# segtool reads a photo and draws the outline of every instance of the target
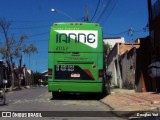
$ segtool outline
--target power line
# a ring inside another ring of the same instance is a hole
[[[25,35],[29,38],[31,38],[44,35],[47,34],[49,34],[49,32],[44,32],[42,33],[30,35]],[[21,37],[14,37],[15,39],[19,39]]]
[[[117,3],[117,0],[106,0],[108,1],[104,1],[102,5],[103,5],[105,6],[101,8],[103,8],[101,13],[97,20],[97,22],[101,23],[101,25],[103,25],[106,18],[108,18],[111,14]],[[105,14],[105,18],[104,20],[104,16]],[[105,4],[105,2],[106,2],[106,3]]]
[[[32,35],[26,36],[30,38],[31,37],[35,37],[47,34],[49,34],[49,32],[43,32],[45,33],[41,33]]]
[[[37,22],[35,23],[40,22],[53,22],[53,20],[18,20],[20,21],[16,20],[9,20],[9,22],[16,22],[21,23],[19,22],[24,23],[29,22],[27,23],[33,22]]]
[[[109,12],[108,18],[110,16],[117,3],[117,0],[115,0],[115,1],[112,8],[111,9],[110,14]]]
[[[45,41],[45,39],[41,40],[43,39],[39,40],[41,39],[37,39],[35,40],[25,40],[24,43],[27,42],[28,43],[32,43],[39,44],[40,43],[41,45],[43,41],[43,43],[44,43],[48,42],[47,38]],[[48,44],[47,43],[47,45],[48,45]],[[37,42],[38,42],[38,43],[37,43]]]
[[[107,9],[111,1],[112,0],[107,0],[107,3],[106,3],[104,8],[101,13],[97,21],[99,22],[102,17]]]
[[[133,33],[143,32],[147,32],[148,31],[144,30],[144,28],[141,30],[133,30],[131,27],[130,29],[117,33],[108,33],[104,32],[104,34],[113,35],[119,35],[132,32]]]
[[[93,16],[90,21],[91,23],[94,18],[98,10],[100,4],[100,0],[99,0],[97,4],[97,6]]]
[[[107,15],[106,18],[110,18],[109,17],[114,9],[117,3],[117,0],[115,0],[114,4],[113,1],[113,0],[112,1],[113,5],[112,5],[111,9],[108,13],[108,17]],[[105,20],[105,18],[101,23],[101,25],[103,25]]]
[[[12,29],[35,29],[40,28],[51,27],[49,26],[40,26],[38,27],[21,27],[17,28],[19,27],[15,28],[9,28]]]
[[[104,34],[113,35],[120,35],[126,33],[128,33],[128,30],[125,30],[125,31],[117,33],[108,33],[104,32]]]

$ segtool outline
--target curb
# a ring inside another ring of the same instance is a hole
[[[109,105],[101,100],[100,101],[100,102],[109,107],[111,110],[110,112],[114,114],[115,116],[123,118],[128,118],[130,120],[131,119],[135,119],[150,117],[150,115],[154,114],[153,113],[157,114],[157,112],[159,116],[160,114],[160,108],[158,107],[145,109],[130,111],[126,111],[123,109],[120,110],[119,108],[119,110],[114,108],[110,105]],[[137,106],[127,106],[130,107],[134,107],[134,108]],[[145,116],[139,116],[139,114],[143,115]],[[152,117],[154,117],[153,115]]]
[[[100,102],[109,107],[111,110],[110,112],[117,116],[118,117],[127,117],[128,118],[134,115],[135,113],[135,111],[117,111],[110,105],[106,103],[101,100],[100,101]]]
[[[148,99],[147,101],[149,102],[145,102],[146,100],[146,98],[145,97],[143,102],[143,100],[144,99],[139,97],[139,94],[135,99],[131,97],[128,93],[122,93],[122,97],[120,93],[114,93],[107,96],[100,100],[100,102],[104,104],[109,107],[112,113],[118,117],[126,117],[130,119],[141,118],[142,118],[144,114],[144,116],[148,117],[147,115],[154,117],[153,116],[152,114],[157,114],[157,112],[159,117],[160,115],[160,101],[155,99],[150,101]],[[155,97],[153,96],[152,96],[153,98]],[[128,94],[129,96],[126,95]],[[140,100],[141,99],[142,99],[142,101]]]

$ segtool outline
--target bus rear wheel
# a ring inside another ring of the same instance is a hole
[[[52,92],[52,98],[54,99],[58,97],[59,97],[59,92]]]

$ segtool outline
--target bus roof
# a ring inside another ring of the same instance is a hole
[[[98,25],[99,27],[99,23],[94,23],[82,22],[61,22],[57,23],[52,24],[54,25],[59,24],[64,25],[65,24],[66,25],[68,24],[73,25]]]

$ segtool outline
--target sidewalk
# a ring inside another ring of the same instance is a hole
[[[144,92],[138,93],[140,92],[135,92],[134,90],[120,89],[113,89],[110,95],[107,96],[100,101],[104,103],[111,107],[112,111],[113,112],[119,116],[133,116],[136,110],[137,112],[144,111],[148,112],[151,111],[156,112],[160,112],[160,94],[159,94],[152,92]]]

